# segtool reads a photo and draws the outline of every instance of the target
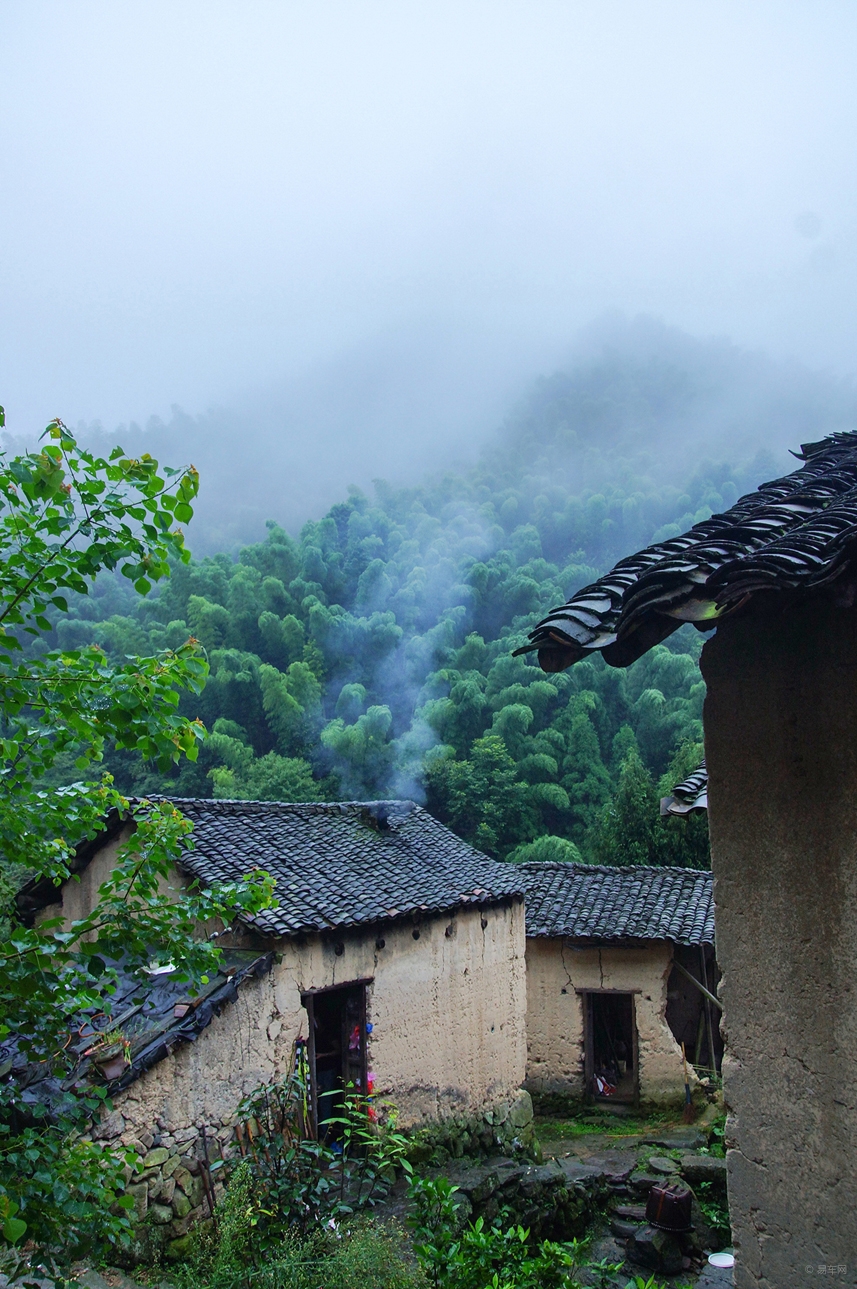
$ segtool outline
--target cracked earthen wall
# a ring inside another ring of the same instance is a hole
[[[584,1095],[584,1000],[578,990],[607,989],[634,992],[638,1044],[640,1093],[642,1100],[653,1104],[674,1103],[685,1095],[682,1054],[666,1022],[667,982],[672,962],[672,945],[657,942],[638,948],[582,946],[561,938],[533,937],[527,938],[527,1039],[528,1051],[526,1087],[533,1093],[549,1093],[578,1098]]]
[[[728,1182],[737,1260],[736,1288],[786,1289],[818,1283],[857,1284],[857,870],[857,612],[816,601],[783,614],[755,615],[724,622],[703,649],[702,668],[707,684],[705,738],[709,780],[709,814],[725,1036],[724,1091],[728,1108]]]
[[[195,1043],[183,1045],[136,1081],[116,1102],[131,1127],[163,1122],[170,1131],[199,1123],[216,1124],[231,1115],[242,1095],[288,1071],[294,1037],[307,1034],[307,1014],[301,1004],[302,992],[368,978],[367,1011],[373,1030],[369,1043],[369,1067],[375,1072],[377,1092],[389,1095],[399,1107],[402,1127],[439,1117],[468,1113],[515,1095],[524,1078],[525,1054],[524,905],[519,901],[505,906],[461,911],[422,923],[416,940],[410,925],[337,936],[343,951],[337,956],[335,941],[309,936],[301,947],[289,940],[277,945],[281,958],[268,976],[246,983]]]

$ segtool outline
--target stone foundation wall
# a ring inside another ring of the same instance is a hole
[[[135,1201],[136,1237],[129,1254],[131,1262],[149,1258],[156,1252],[178,1257],[183,1251],[186,1235],[194,1223],[210,1216],[206,1179],[210,1177],[216,1202],[223,1197],[224,1187],[217,1167],[212,1174],[209,1168],[225,1159],[232,1160],[236,1152],[233,1122],[207,1126],[203,1143],[202,1126],[181,1128],[169,1133],[163,1123],[154,1123],[149,1130],[140,1130],[117,1109],[107,1116],[93,1135],[111,1145],[135,1149],[140,1157],[137,1171],[128,1170],[126,1191]]]

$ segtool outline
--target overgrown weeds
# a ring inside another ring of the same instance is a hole
[[[241,1191],[252,1172],[252,1201],[248,1198],[245,1220],[255,1250],[263,1252],[279,1243],[285,1230],[306,1238],[321,1227],[333,1225],[361,1210],[373,1207],[386,1197],[399,1169],[410,1174],[411,1167],[405,1156],[408,1140],[396,1130],[396,1111],[391,1105],[369,1101],[349,1087],[344,1094],[338,1112],[326,1118],[324,1140],[306,1136],[308,1115],[306,1081],[297,1070],[284,1080],[264,1087],[241,1103],[238,1137],[245,1160],[230,1190]]]
[[[363,1215],[352,1218],[349,1223],[318,1230],[304,1238],[293,1231],[284,1233],[278,1243],[271,1242],[265,1260],[254,1259],[235,1229],[225,1234],[222,1219],[220,1240],[215,1242],[213,1259],[196,1258],[180,1266],[170,1275],[177,1289],[320,1289],[427,1289],[426,1277],[409,1253],[405,1235],[396,1223],[371,1220]]]

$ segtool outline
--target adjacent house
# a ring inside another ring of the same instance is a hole
[[[857,1112],[852,1073],[857,1055],[857,565],[857,433],[848,431],[802,447],[802,468],[761,488],[684,534],[627,558],[539,624],[530,638],[545,671],[560,671],[597,650],[613,666],[626,666],[687,622],[717,633],[704,646],[701,665],[707,688],[704,716],[710,835],[727,1052],[723,1084],[729,1111],[729,1187],[738,1289],[806,1284],[813,1270],[853,1269],[857,1235]]]
[[[112,1021],[128,1044],[129,1060],[101,1066],[117,1108],[100,1132],[141,1146],[155,1173],[144,1200],[160,1205],[159,1219],[174,1239],[204,1208],[192,1161],[229,1146],[237,1102],[262,1084],[291,1073],[299,1041],[310,1063],[311,1129],[318,1132],[328,1112],[321,1095],[347,1084],[393,1098],[403,1127],[447,1120],[511,1140],[527,1128],[533,1114],[525,1092],[525,931],[521,873],[478,853],[412,802],[288,804],[185,800],[175,802],[194,823],[195,850],[188,851],[176,880],[231,881],[260,866],[276,877],[278,903],[221,938],[226,948],[219,975],[193,997],[167,973],[142,984],[137,977],[124,982]],[[25,888],[18,900],[22,916],[76,918],[91,907],[129,826],[116,818],[105,836],[79,853],[76,876],[59,890],[47,885]],[[85,1036],[79,1042],[82,1075],[93,1063]],[[186,1191],[169,1184],[175,1175],[189,1178]],[[30,1095],[39,1096],[39,1073],[32,1071]]]
[[[598,866],[566,863],[532,863],[521,865],[526,905],[527,1035],[527,1089],[546,1106],[587,1097],[606,1102],[676,1104],[684,1095],[684,1065],[680,1043],[686,1044],[688,1063],[717,1065],[721,1051],[716,1043],[713,1061],[706,1046],[713,1029],[704,1022],[711,1003],[700,990],[702,975],[716,981],[711,873],[685,869]]]

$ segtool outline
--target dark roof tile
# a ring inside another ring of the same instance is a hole
[[[661,815],[685,816],[693,811],[707,810],[707,800],[708,784],[706,763],[704,759],[695,772],[675,787],[672,794],[661,799]]]
[[[283,935],[364,925],[400,917],[444,912],[471,903],[492,904],[523,894],[519,870],[482,855],[412,802],[282,803],[172,799],[194,825],[194,848],[183,863],[189,872],[206,882],[236,880],[255,866],[264,869],[277,879],[276,896],[279,906],[256,915],[251,924],[265,935]]]
[[[626,666],[689,620],[704,630],[767,592],[805,596],[829,585],[851,568],[857,548],[857,432],[849,430],[803,446],[798,457],[806,462],[802,468],[745,496],[730,509],[694,526],[685,534],[652,546],[619,562],[613,570],[552,611],[530,634],[530,643],[517,653],[538,650],[540,666],[550,672],[562,670],[594,650],[601,651],[610,665]],[[844,599],[853,601],[853,587],[847,587]]]
[[[665,940],[680,944],[695,945],[714,942],[714,910],[711,872],[688,869],[633,866],[615,867],[557,862],[520,864],[525,889],[527,937],[588,938],[603,940]]]

